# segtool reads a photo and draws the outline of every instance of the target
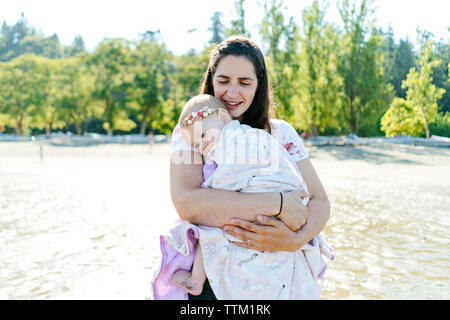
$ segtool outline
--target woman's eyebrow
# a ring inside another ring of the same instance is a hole
[[[256,79],[249,77],[240,77],[237,79],[242,80],[249,80],[253,81]],[[219,74],[215,76],[218,77],[223,78],[230,79],[230,77],[226,75]]]

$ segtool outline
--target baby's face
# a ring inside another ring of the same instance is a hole
[[[184,140],[194,147],[204,156],[208,153],[218,140],[220,136],[222,129],[226,123],[215,113],[200,121],[195,121],[192,125],[185,127],[181,129],[181,134]]]

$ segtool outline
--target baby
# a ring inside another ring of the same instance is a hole
[[[190,100],[183,109],[179,119],[180,132],[184,140],[190,144],[202,154],[205,160],[204,177],[203,187],[223,188],[208,179],[212,173],[207,171],[212,162],[219,165],[219,171],[223,171],[225,165],[233,166],[236,174],[239,166],[251,164],[253,173],[260,173],[268,168],[260,163],[267,163],[267,154],[262,156],[254,147],[259,147],[266,142],[274,142],[267,138],[268,133],[258,129],[250,129],[260,137],[258,146],[248,144],[246,150],[238,147],[246,144],[245,138],[249,138],[244,133],[251,127],[242,125],[237,120],[233,121],[225,106],[215,97],[208,95],[200,95]],[[172,283],[183,288],[193,295],[199,295],[202,291],[203,285],[206,279],[201,248],[198,246],[194,260],[192,271],[179,270],[172,276]],[[235,175],[226,175],[234,181],[230,184],[222,180],[226,177],[221,177],[221,184],[229,184],[229,189],[244,192],[243,188],[248,189],[253,185],[253,193],[256,186],[261,188],[265,185],[259,181],[255,175],[250,175],[247,169],[240,173],[242,180]],[[294,232],[298,229],[295,225],[297,221],[292,221],[292,217],[286,217],[286,222],[281,211],[277,218],[286,223]],[[234,161],[238,152],[241,157],[241,163]],[[237,135],[224,134],[230,130],[237,131]],[[227,163],[224,157],[232,155],[231,163]],[[240,137],[240,143],[233,139],[226,141],[235,136]],[[275,151],[278,151],[279,143],[275,142]],[[249,176],[255,181],[250,183]],[[262,145],[263,148],[268,149],[267,145]],[[249,157],[244,158],[246,151]],[[268,193],[267,187],[263,189]],[[279,168],[273,168],[275,172]],[[275,158],[271,160],[279,160]]]
[[[193,295],[200,295],[207,276],[216,297],[220,299],[314,299],[320,297],[320,289],[316,281],[324,272],[326,265],[321,257],[321,253],[327,254],[323,240],[319,234],[304,247],[296,252],[263,252],[243,248],[232,243],[240,240],[226,233],[222,229],[198,225],[199,239],[191,271],[179,270],[174,273],[171,279],[172,284],[182,288]],[[203,155],[205,164],[203,168],[204,179],[202,187],[244,192],[280,192],[281,201],[283,192],[303,190],[307,193],[307,187],[296,165],[291,159],[289,154],[267,131],[240,124],[238,120],[233,120],[226,109],[219,100],[209,95],[200,95],[189,100],[181,112],[179,123],[180,133],[185,140]],[[300,226],[296,217],[286,216],[280,206],[280,213],[276,216],[295,232]],[[186,226],[181,225],[172,230],[174,235],[184,235]],[[304,205],[310,200],[305,197]]]

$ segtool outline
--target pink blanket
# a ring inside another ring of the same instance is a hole
[[[196,246],[199,236],[199,231],[195,226],[186,231],[186,236],[185,251],[181,253],[174,249],[165,238],[164,236],[160,236],[160,246],[162,254],[161,264],[156,274],[152,285],[154,300],[188,300],[188,295],[186,291],[172,284],[170,280],[175,272],[181,269],[190,271],[192,266],[197,246]]]

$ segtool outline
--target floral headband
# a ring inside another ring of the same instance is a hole
[[[189,116],[184,119],[180,121],[180,127],[184,127],[188,126],[192,124],[197,120],[201,120],[209,116],[214,112],[218,110],[219,109],[212,109],[206,106],[204,106],[200,111],[196,112],[192,112]]]

